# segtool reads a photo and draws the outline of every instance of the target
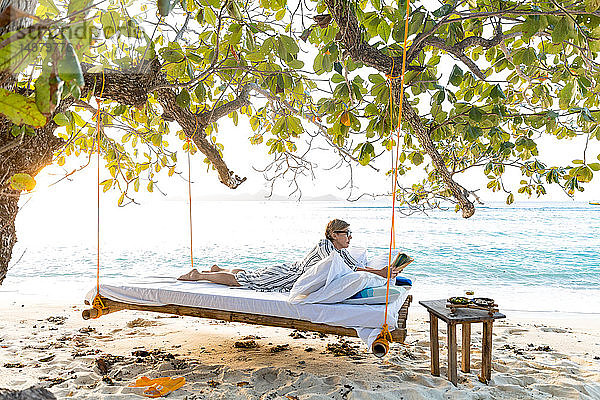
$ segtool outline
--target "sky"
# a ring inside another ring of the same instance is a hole
[[[241,117],[239,125],[235,127],[229,120],[220,121],[219,140],[225,145],[224,158],[230,169],[239,175],[249,178],[238,189],[232,190],[221,184],[215,171],[208,171],[203,161],[203,155],[199,153],[192,157],[192,195],[194,199],[231,199],[247,196],[262,198],[269,190],[269,185],[260,173],[255,170],[264,167],[270,160],[266,153],[264,146],[252,146],[248,139],[253,133],[246,119]],[[21,205],[29,197],[41,197],[50,192],[63,193],[57,198],[67,198],[82,190],[95,192],[96,170],[95,159],[89,167],[50,187],[66,173],[88,161],[83,158],[78,159],[70,158],[65,167],[49,166],[36,177],[37,186],[33,193],[23,195]],[[305,178],[300,180],[303,200],[318,196],[331,195],[341,199],[346,199],[350,193],[348,189],[337,189],[345,184],[348,178],[348,168],[325,170],[332,165],[331,160],[335,158],[334,150],[319,152],[320,157],[316,157],[316,161],[319,166],[315,171],[315,179]],[[376,172],[369,168],[358,165],[354,165],[354,182],[357,187],[353,194],[354,198],[363,193],[389,193],[392,181],[382,173],[391,166],[391,157],[382,156],[376,163],[382,172]],[[558,141],[551,138],[540,141],[541,154],[547,154],[548,165],[567,163],[576,158],[580,158],[585,144],[582,138]],[[505,201],[506,193],[493,193],[485,187],[487,180],[479,170],[471,174],[462,176],[456,179],[468,189],[482,188],[477,194],[485,201]],[[173,200],[187,199],[188,184],[180,176],[167,177],[166,173],[160,173],[158,186],[167,194],[166,199]],[[585,192],[577,194],[575,200],[588,201],[600,199],[600,173],[595,173],[594,180],[585,186]],[[530,200],[553,201],[567,201],[571,199],[557,187],[548,186],[548,195],[538,199],[534,196]],[[160,201],[166,198],[157,192],[147,193],[143,189],[135,196],[139,202]],[[275,185],[274,196],[287,198],[293,189],[284,180]],[[600,144],[596,141],[591,141],[588,147],[588,159],[600,153]],[[414,181],[415,176],[420,171],[409,171],[408,175],[400,180],[407,185]],[[115,189],[101,195],[114,201],[115,207],[119,194]],[[520,179],[520,172],[508,170],[507,177],[517,184]],[[180,164],[177,170],[187,172],[187,158],[179,156]],[[528,201],[527,195],[518,195],[515,188],[515,201],[520,202]],[[109,177],[108,170],[101,169],[100,181]],[[179,150],[181,145],[170,138],[171,146]],[[291,198],[297,200],[297,194]],[[56,199],[56,194],[50,197]]]
[[[237,174],[249,178],[237,190],[231,190],[219,182],[215,171],[207,171],[201,153],[192,158],[192,195],[194,199],[238,198],[242,196],[254,196],[258,193],[267,193],[271,190],[262,175],[253,168],[259,169],[267,165],[270,159],[263,146],[252,146],[247,139],[253,134],[245,116],[241,116],[239,125],[235,127],[229,119],[219,121],[218,141],[225,145],[224,158],[230,169]],[[391,157],[383,156],[375,164],[382,172],[376,172],[369,168],[355,165],[353,171],[355,188],[351,194],[348,189],[340,190],[347,182],[349,175],[347,167],[327,171],[336,157],[333,150],[319,152],[315,159],[319,167],[315,170],[316,180],[306,177],[299,180],[303,200],[318,196],[329,195],[342,199],[350,197],[355,198],[364,193],[384,194],[391,190],[391,180],[383,174],[391,167]],[[95,194],[96,169],[93,161],[88,168],[53,186],[48,187],[67,173],[83,164],[88,160],[70,158],[65,167],[49,166],[36,177],[38,184],[33,193],[22,195],[21,205],[30,197],[47,198],[48,206],[52,207],[57,200],[75,196],[78,192],[91,190]],[[552,138],[546,138],[537,142],[544,161],[549,165],[568,164],[574,159],[583,159],[584,138],[558,141]],[[506,193],[493,193],[485,187],[487,180],[479,169],[457,177],[457,181],[469,190],[480,189],[477,193],[485,201],[505,201]],[[187,183],[177,175],[169,179],[164,172],[159,179],[159,187],[168,194],[167,200],[187,199]],[[587,201],[600,200],[600,172],[596,172],[593,182],[587,184],[583,193],[577,193],[576,200]],[[548,194],[540,199],[544,201],[566,201],[570,199],[559,188],[547,186]],[[275,185],[274,196],[288,198],[293,189],[287,181],[280,181]],[[520,172],[507,170],[506,179],[514,182],[515,202],[527,201],[527,197],[516,193]],[[422,169],[414,166],[407,176],[401,178],[401,183],[408,186],[422,177]],[[136,194],[137,201],[160,201],[165,198],[156,191],[150,195],[144,191]],[[587,159],[595,158],[600,152],[600,143],[594,139],[588,146]],[[101,195],[116,204],[119,194],[115,189]],[[172,135],[169,139],[173,150],[181,149],[181,144]],[[434,10],[441,4],[436,1],[423,2],[427,9]],[[179,151],[180,171],[187,171],[186,160]],[[101,170],[100,182],[109,177],[108,170]],[[298,199],[298,193],[294,193],[293,199]],[[448,68],[456,63],[453,59]]]

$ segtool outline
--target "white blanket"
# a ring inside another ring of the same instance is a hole
[[[345,263],[337,251],[333,253],[310,268],[301,276],[291,289],[288,300],[293,304],[311,304],[318,303],[322,304],[341,303],[365,288],[382,286],[387,284],[387,279],[368,272],[355,272],[349,267]],[[388,325],[391,331],[397,328],[397,314],[406,297],[405,293],[388,306]],[[373,342],[381,331],[382,323],[378,326],[356,328],[359,336],[370,347]],[[370,262],[372,268],[380,268],[387,265],[388,259],[381,257]],[[383,304],[382,315],[385,311]]]
[[[342,302],[365,288],[381,286],[386,284],[386,279],[369,272],[355,272],[349,267],[345,263],[342,258],[337,252],[333,253],[304,272],[291,289],[289,297],[289,301],[295,304],[318,303],[329,304]]]
[[[337,326],[354,328],[362,339],[369,345],[379,331],[383,323],[384,305],[317,304],[293,304],[287,301],[287,293],[259,292],[238,288],[233,288],[206,282],[183,282],[170,277],[150,277],[141,281],[129,283],[101,284],[100,295],[113,300],[132,304],[151,305],[165,305],[169,304],[216,309],[235,312],[242,312],[291,318]],[[408,294],[408,287],[405,293],[389,305],[387,322],[391,329],[397,327],[398,312]],[[96,292],[95,286],[86,296],[87,301],[93,300]]]

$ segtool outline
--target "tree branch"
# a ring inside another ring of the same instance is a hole
[[[358,21],[348,2],[344,0],[325,0],[325,3],[337,24],[340,30],[339,37],[346,50],[354,61],[360,61],[386,74],[390,73],[393,65],[399,65],[390,56],[364,42],[361,37]],[[400,81],[396,78],[392,83],[392,91],[397,104],[403,104],[404,118],[411,127],[419,140],[422,147],[432,160],[434,166],[440,175],[444,183],[450,190],[462,209],[463,217],[467,218],[473,215],[475,210],[473,204],[466,198],[466,190],[453,180],[441,156],[437,150],[421,119],[406,98],[400,99]],[[459,51],[464,55],[464,50]],[[434,39],[429,37],[428,41]]]
[[[161,66],[158,59],[144,63],[143,67],[120,71],[107,69],[98,73],[89,73],[90,65],[84,65],[84,76],[86,84],[82,96],[91,91],[98,97],[102,92],[102,97],[123,104],[142,108],[146,103],[149,95],[154,89],[154,94],[164,110],[165,115],[173,117],[181,127],[187,136],[191,138],[199,149],[209,160],[217,170],[221,182],[230,188],[235,189],[247,179],[240,177],[230,170],[216,147],[206,139],[204,128],[219,118],[240,107],[247,103],[247,94],[245,102],[241,97],[233,101],[217,108],[212,118],[205,119],[205,125],[201,124],[200,116],[194,114],[189,110],[177,105],[175,91],[167,88],[155,89],[168,83],[165,76],[161,71]]]

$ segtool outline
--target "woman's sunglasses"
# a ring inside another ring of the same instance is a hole
[[[337,231],[334,231],[334,233],[346,234],[349,237],[353,236],[352,235],[352,231],[350,230],[345,231],[341,230]]]

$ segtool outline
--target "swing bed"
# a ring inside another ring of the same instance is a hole
[[[309,319],[297,314],[293,317],[251,312],[247,310],[239,311],[226,310],[213,307],[196,306],[170,303],[162,304],[155,304],[143,300],[125,301],[117,296],[118,300],[102,294],[100,283],[100,264],[99,260],[100,248],[100,187],[99,182],[97,186],[98,200],[98,238],[97,283],[95,292],[90,293],[84,303],[92,308],[83,310],[82,317],[86,320],[95,318],[115,312],[123,310],[146,311],[227,321],[286,328],[352,337],[358,337],[357,329],[336,324],[313,322]],[[408,314],[408,309],[412,300],[412,295],[406,295],[397,315],[397,325],[391,332],[388,327],[389,283],[388,279],[386,298],[381,331],[371,345],[371,349],[376,356],[381,357],[387,354],[390,342],[404,342],[407,334],[406,325]],[[394,62],[393,58],[391,72],[387,77],[390,91],[390,119],[393,114],[392,80],[401,78],[400,91],[400,100],[403,97],[405,72],[406,46],[408,30],[408,17],[405,22],[405,32],[401,76],[392,76],[394,72]],[[98,107],[96,113],[98,172],[98,183],[100,176],[100,119],[101,99],[104,88],[104,71],[102,77],[102,89],[100,95],[97,99]],[[191,171],[189,150],[191,146],[190,137],[187,137],[189,202],[190,214],[190,253],[191,263],[193,269],[191,203]],[[395,231],[394,227],[395,205],[396,196],[392,195],[392,212],[390,238],[390,247],[388,269],[388,278],[391,270],[392,250],[395,246]],[[399,149],[397,144],[393,175],[392,193],[396,192]],[[398,106],[397,143],[400,143],[400,124],[402,117],[402,103]],[[373,314],[373,305],[354,305],[342,304],[341,307],[364,307]],[[329,312],[336,312],[334,307],[339,305],[316,304],[311,306],[324,307],[322,313],[330,306]],[[410,0],[406,2],[406,15],[409,15]],[[109,287],[102,284],[102,289]],[[383,311],[381,304],[379,308]]]
[[[85,300],[86,305],[92,305],[92,308],[83,310],[82,315],[85,320],[96,318],[111,313],[124,310],[144,311],[212,319],[230,322],[238,322],[259,325],[278,327],[351,337],[357,337],[357,331],[353,328],[313,322],[307,319],[303,319],[301,315],[297,318],[261,314],[243,311],[231,311],[214,308],[174,304],[155,305],[143,304],[135,304],[139,302],[118,300],[101,295]],[[340,309],[351,310],[356,313],[371,313],[382,310],[375,310],[372,305],[323,304],[313,305],[305,305],[299,309],[293,305],[287,306],[285,300],[280,293],[259,293],[263,299],[262,303],[271,302],[266,306],[284,313],[297,315],[306,310],[309,315],[321,313],[325,315],[335,315]],[[397,315],[397,328],[390,332],[393,341],[403,343],[407,335],[406,324],[409,307],[412,301],[412,295],[407,295]],[[236,291],[253,295],[253,291],[241,289],[232,289],[228,291]],[[250,298],[245,298],[246,303],[250,303],[256,299]],[[101,293],[106,289],[104,284],[101,288]],[[220,294],[216,294],[217,301]],[[187,293],[190,297],[193,293]]]

